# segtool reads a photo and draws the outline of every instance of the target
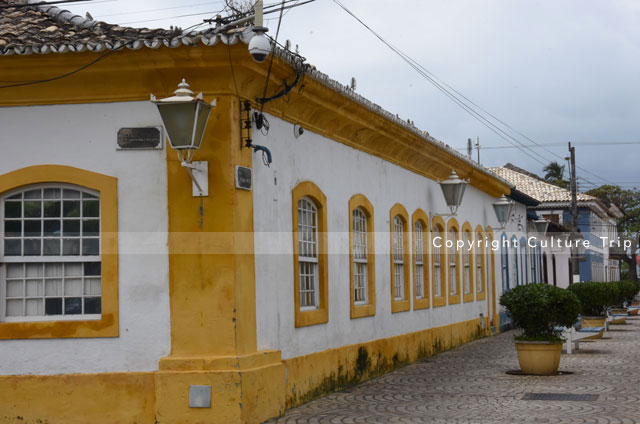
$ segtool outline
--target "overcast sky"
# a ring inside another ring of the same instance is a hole
[[[466,97],[538,144],[560,144],[534,150],[543,157],[529,153],[545,164],[567,156],[567,141],[576,144],[580,189],[587,190],[591,183],[602,184],[602,179],[628,187],[640,185],[640,0],[446,0],[340,0],[344,5],[384,38]],[[451,101],[331,0],[318,0],[285,13],[278,41],[290,40],[311,63],[331,77],[346,84],[355,76],[357,83],[357,92],[402,118],[414,120],[415,125],[455,148],[465,149],[467,139],[480,137],[481,147],[511,146]],[[61,5],[83,16],[88,10],[95,19],[132,26],[161,27],[178,26],[185,28],[198,23],[223,8],[223,1],[183,0],[96,0],[91,3]],[[484,166],[498,166],[510,162],[541,175],[543,165],[515,148],[480,149],[481,161]],[[270,14],[268,24],[270,36],[276,36],[277,14]],[[503,126],[504,130],[527,146],[534,143]],[[280,3],[268,0],[264,4]]]

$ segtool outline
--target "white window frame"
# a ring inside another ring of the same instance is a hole
[[[450,295],[457,295],[457,254],[456,250],[457,236],[457,232],[453,228],[449,230],[449,236],[452,243],[448,253],[449,255],[449,277]]]
[[[2,194],[0,198],[0,322],[10,323],[15,322],[70,321],[100,320],[103,314],[82,314],[40,315],[6,316],[7,310],[6,306],[7,298],[7,274],[10,264],[26,264],[22,267],[26,270],[28,264],[43,264],[43,268],[48,263],[80,263],[97,262],[101,263],[102,215],[97,217],[99,228],[97,237],[99,254],[82,256],[82,243],[81,241],[79,255],[41,256],[30,255],[25,257],[23,250],[21,255],[12,256],[5,256],[5,201],[16,194],[38,189],[65,189],[83,192],[96,197],[100,209],[101,200],[99,192],[79,185],[64,183],[37,183],[19,187]],[[82,295],[64,296],[64,284],[65,276],[50,277],[50,279],[61,280],[63,293],[58,297],[79,297],[84,305],[84,297],[99,297],[95,294],[85,294],[85,278],[93,280],[99,278],[102,286],[102,270],[99,276],[68,276],[73,278],[82,280]],[[39,298],[45,299],[45,286],[47,278],[44,273],[38,278],[42,283],[42,294],[30,298],[34,299]],[[22,275],[23,285],[23,298],[25,302],[28,297],[26,293],[27,278],[26,271]],[[23,215],[20,220],[23,228],[20,240],[25,239],[24,230],[25,217]],[[81,202],[80,217],[76,217],[81,223],[83,219],[83,210]],[[43,248],[44,234],[39,237],[32,237],[41,239],[41,253]],[[82,239],[82,236],[70,236],[67,238]],[[63,221],[63,211],[61,210],[59,220]],[[20,202],[24,208],[25,197]],[[102,288],[99,296],[102,302]],[[45,217],[41,216],[41,222],[45,221]],[[61,250],[63,237],[61,233]],[[45,229],[41,227],[41,235]],[[61,208],[63,199],[60,197]]]
[[[484,293],[484,287],[482,279],[483,275],[483,254],[481,233],[476,233],[476,243],[475,250],[476,254],[475,257],[476,279],[476,293]],[[485,272],[486,275],[486,269]],[[486,283],[486,277],[485,280]]]
[[[463,271],[464,295],[472,294],[470,282],[471,280],[470,276],[471,268],[471,257],[470,252],[468,248],[469,236],[469,232],[464,230],[463,235],[464,244],[463,251]]]
[[[416,291],[415,296],[418,299],[423,299],[425,296],[425,278],[424,255],[424,243],[423,232],[424,230],[421,222],[418,219],[414,224],[414,231],[415,257],[414,255],[415,263],[415,269],[414,274]]]
[[[433,238],[434,240],[439,237],[440,243],[440,247],[433,246],[434,254],[434,276],[433,276],[435,284],[434,291],[434,297],[442,297],[442,274],[441,265],[444,247],[443,246],[444,242],[442,239],[441,233],[438,226],[434,226],[433,233]]]
[[[365,305],[369,303],[368,282],[368,270],[369,272],[367,241],[368,243],[368,224],[366,212],[360,207],[353,209],[352,218],[353,232],[352,230],[353,244],[353,275],[354,305]],[[359,299],[358,292],[362,293],[362,298]]]
[[[404,280],[405,267],[404,260],[404,222],[400,215],[396,215],[393,219],[393,241],[394,251],[392,252],[393,256],[394,288],[394,299],[397,301],[405,299]]]
[[[300,310],[303,311],[316,310],[320,308],[319,289],[319,268],[318,217],[318,208],[314,201],[309,196],[305,196],[298,200],[297,210],[298,216],[298,279]],[[304,301],[308,292],[313,300],[309,305],[305,305],[306,301]],[[307,204],[311,207],[307,209],[301,209],[301,204]],[[313,277],[309,285],[309,280],[304,281],[304,277]],[[305,267],[312,272],[302,272]],[[312,220],[310,224],[308,218],[310,213]],[[311,235],[310,239],[305,239],[306,235]],[[309,228],[311,232],[304,230]]]

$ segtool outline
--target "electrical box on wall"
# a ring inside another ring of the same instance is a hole
[[[252,169],[250,168],[237,165],[236,168],[236,189],[251,190],[252,188]]]

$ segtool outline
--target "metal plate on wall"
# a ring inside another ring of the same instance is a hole
[[[162,137],[163,132],[161,127],[128,127],[126,128],[119,128],[117,135],[117,150],[142,150],[146,149],[159,150],[163,148]]]
[[[236,188],[241,189],[248,190],[252,190],[252,170],[253,169],[237,165],[236,168]]]

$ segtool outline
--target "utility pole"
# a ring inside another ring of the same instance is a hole
[[[480,149],[479,136],[477,136],[477,141],[475,146],[477,149],[477,163],[480,164]]]
[[[467,147],[467,154],[470,160],[471,158],[472,160],[472,153],[473,147],[471,138],[468,138]]]
[[[578,215],[577,192],[576,166],[575,161],[575,147],[572,147],[570,141],[568,144],[570,155],[570,178],[571,200],[572,227],[572,231],[578,233]],[[572,264],[573,274],[579,276],[579,262],[576,253],[577,254],[575,245],[572,249]],[[570,284],[574,282],[571,280]]]

